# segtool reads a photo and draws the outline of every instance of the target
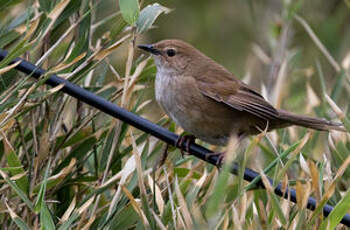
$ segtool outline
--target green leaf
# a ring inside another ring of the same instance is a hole
[[[140,219],[138,215],[130,203],[120,208],[120,210],[113,218],[111,222],[110,226],[118,226],[119,229],[129,229],[139,221],[140,221]]]
[[[21,55],[27,51],[31,48],[32,48],[32,44],[26,44],[26,43],[25,39],[24,41],[21,41],[17,46],[13,48],[13,50],[9,52],[7,56],[0,62],[0,68],[2,68],[6,66],[14,59]]]
[[[135,24],[138,18],[139,14],[139,5],[138,0],[119,0],[119,2],[120,10],[125,21],[130,25],[131,25]]]
[[[192,172],[190,169],[177,167],[175,169],[174,167],[174,172],[178,177],[182,178],[188,175],[188,173],[192,173],[191,179],[192,178],[196,179],[200,179],[200,177],[201,175],[197,172]]]
[[[2,170],[0,170],[0,174],[4,179],[17,194],[26,204],[31,210],[34,210],[32,203],[27,196],[16,184],[16,183],[11,180],[8,177]]]
[[[75,1],[70,1],[61,14],[58,18],[55,23],[57,25],[61,24],[63,21],[68,20],[69,17],[73,14],[79,11],[79,7],[82,5],[81,0],[73,0]]]
[[[213,192],[209,200],[208,199],[208,204],[206,212],[206,217],[210,218],[214,217],[220,213],[220,207],[224,201],[225,197],[225,191],[228,185],[228,181],[231,174],[230,175],[231,164],[226,162],[224,163],[223,169],[219,176],[217,181],[216,182]]]
[[[336,77],[336,81],[334,86],[333,88],[330,96],[333,101],[337,101],[338,100],[340,95],[343,90],[344,86],[344,80],[346,76],[346,74],[343,69]]]
[[[76,158],[78,162],[86,157],[96,143],[97,141],[95,136],[92,136],[83,141],[75,146],[73,150],[64,158],[61,163],[57,165],[57,167],[53,170],[53,174],[57,174],[61,170],[68,165],[72,158]]]
[[[343,123],[347,131],[350,132],[350,121],[348,117],[345,117],[340,120],[343,122]]]
[[[52,6],[52,2],[51,1],[43,0],[39,0],[40,6],[40,8],[41,10],[46,12],[47,13],[49,12]]]
[[[13,211],[7,203],[6,201],[4,202],[7,207],[8,211],[9,215],[10,213],[11,218],[21,230],[28,230],[30,229],[26,223]]]
[[[292,152],[301,144],[301,140],[299,140],[282,153],[265,168],[263,172],[266,174],[276,166],[281,160],[285,158]],[[259,176],[255,178],[244,188],[243,192],[247,191],[255,187],[258,181],[259,182],[261,180],[261,176],[259,174]]]
[[[150,5],[149,5],[142,10],[136,24],[137,28],[137,33],[141,33],[140,34],[148,30],[153,24],[157,18],[161,13],[165,13],[166,14],[170,12],[171,10],[157,3],[154,4]]]
[[[53,230],[56,229],[52,217],[48,208],[45,202],[44,202],[41,207],[40,216],[41,225],[41,229],[49,230]]]
[[[50,161],[49,161],[46,169],[45,172],[44,178],[42,183],[41,186],[37,199],[34,210],[38,213],[40,209],[42,212],[42,205],[45,204],[44,201],[44,197],[45,197],[47,181],[50,165]]]
[[[0,35],[0,47],[5,47],[12,42],[17,39],[21,36],[21,34],[15,31],[10,31],[5,34]]]
[[[320,230],[331,229],[335,229],[338,223],[339,224],[341,220],[344,216],[350,209],[350,189],[348,189],[346,193],[326,219],[323,220],[320,227]]]
[[[271,199],[271,203],[274,211],[275,211],[277,215],[279,220],[280,220],[283,225],[286,225],[287,223],[287,221],[283,213],[279,200],[275,194],[273,193],[269,193]]]
[[[6,0],[0,0],[0,11],[2,11],[6,8],[20,3],[23,1],[20,0],[10,0],[12,1]]]
[[[17,226],[22,230],[30,230],[29,226],[21,219],[21,218],[17,217],[13,219]]]
[[[6,154],[7,161],[9,166],[10,166],[9,170],[13,176],[16,175],[20,174],[25,173],[25,172],[22,165],[20,160],[14,151],[10,151],[10,152]],[[28,194],[28,190],[29,186],[28,178],[25,176],[24,176],[17,180],[16,179],[16,183],[21,190],[27,194]]]

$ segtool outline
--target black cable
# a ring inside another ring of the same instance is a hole
[[[48,78],[45,83],[53,87],[63,84],[65,85],[61,90],[69,95],[94,107],[141,130],[154,136],[167,143],[175,146],[175,145],[179,136],[171,132],[166,129],[159,126],[112,103],[103,98],[96,95],[53,74],[53,75]],[[17,70],[30,75],[38,79],[40,76],[44,75],[46,71],[20,58],[15,58],[10,64],[20,61],[22,62],[15,67]],[[194,143],[189,145],[189,153],[211,164],[215,165],[217,161],[217,156],[206,157],[206,155],[212,151]],[[283,193],[282,185],[279,183],[274,191],[277,195],[291,200],[292,202],[296,203],[296,190],[287,188]],[[248,168],[245,168],[243,176],[245,180],[250,182],[260,175],[260,174]],[[315,210],[317,202],[313,197],[308,197],[307,208],[311,210]],[[323,212],[324,216],[328,216],[333,209],[333,207],[326,204],[323,208]],[[350,227],[350,215],[347,214],[342,218],[341,223],[349,227]],[[7,56],[8,52],[0,49],[0,62]],[[237,164],[233,165],[232,173],[237,175],[239,168]],[[261,180],[255,184],[261,188],[265,188]],[[268,178],[271,184],[274,184],[272,179]],[[184,142],[182,148],[186,148],[185,144]]]

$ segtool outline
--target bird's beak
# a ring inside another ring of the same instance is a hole
[[[141,44],[143,45],[138,45],[138,48],[142,49],[155,55],[158,55],[162,53],[157,49],[153,47],[155,46],[147,44]]]

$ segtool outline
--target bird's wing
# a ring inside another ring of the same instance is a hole
[[[258,93],[251,89],[245,84],[235,79],[218,79],[214,82],[197,81],[200,92],[204,95],[218,102],[223,103],[231,107],[240,111],[245,111],[251,114],[266,120],[276,119],[278,116],[278,111],[271,105]]]

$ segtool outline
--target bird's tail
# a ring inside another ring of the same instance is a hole
[[[323,131],[335,130],[342,131],[346,131],[342,123],[329,121],[324,119],[316,118],[308,116],[294,114],[284,110],[279,110],[279,118],[285,122],[289,125],[296,125],[318,130]]]

